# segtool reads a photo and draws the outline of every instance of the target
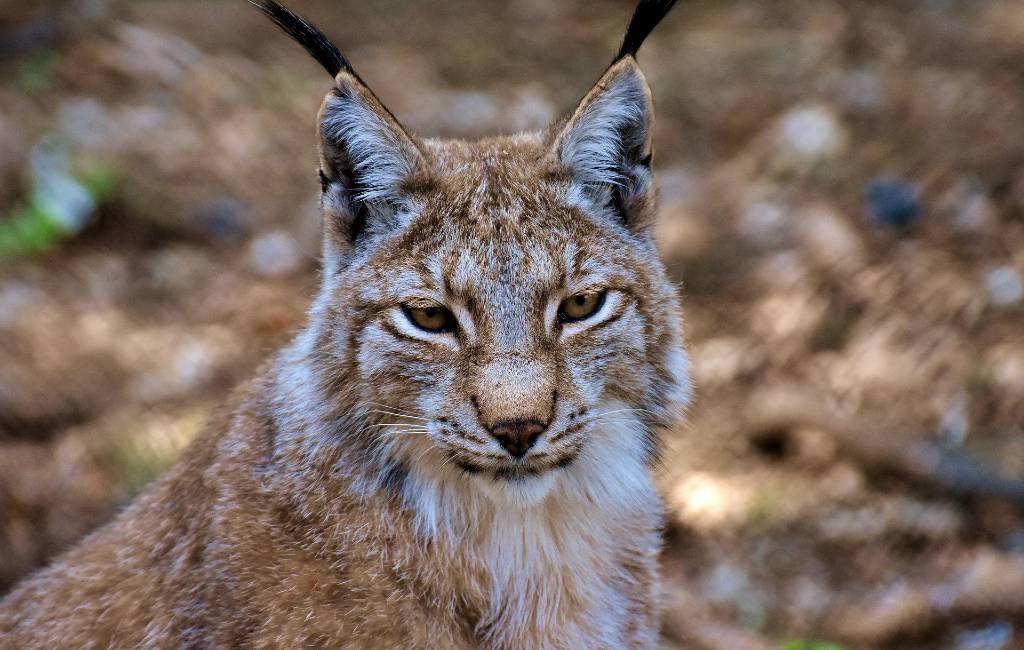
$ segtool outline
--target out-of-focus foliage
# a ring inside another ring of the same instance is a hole
[[[110,168],[97,164],[88,165],[77,175],[74,171],[66,149],[55,143],[44,141],[38,145],[32,156],[33,188],[27,201],[16,206],[13,212],[6,220],[0,221],[0,260],[21,254],[46,250],[64,238],[79,233],[94,215],[99,205],[111,195],[115,185],[115,174]]]

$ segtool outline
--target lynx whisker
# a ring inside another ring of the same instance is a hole
[[[391,411],[398,412],[411,415],[415,414],[414,411],[390,404],[369,401],[364,403],[369,406],[375,406],[383,408]]]
[[[391,422],[389,423],[373,423],[365,426],[368,428],[379,428],[402,429],[415,429],[425,431],[429,430],[425,425],[418,423],[411,423]]]
[[[368,413],[373,414],[387,415],[389,416],[413,420],[428,422],[431,420],[430,419],[417,416],[409,415],[402,413],[378,409],[368,410]]]

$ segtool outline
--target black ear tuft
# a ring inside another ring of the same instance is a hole
[[[645,40],[672,8],[678,0],[640,0],[627,29],[621,48],[614,60],[616,61],[628,55],[635,56]]]
[[[249,0],[250,3],[259,9],[266,15],[279,27],[296,41],[334,77],[343,70],[355,75],[349,62],[336,46],[329,40],[323,32],[300,16],[276,0]]]

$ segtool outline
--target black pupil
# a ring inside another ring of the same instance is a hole
[[[578,295],[573,298],[577,306],[584,306],[587,301],[589,296],[585,295]]]
[[[429,319],[433,319],[437,315],[438,311],[438,307],[428,307],[424,309],[425,316]]]

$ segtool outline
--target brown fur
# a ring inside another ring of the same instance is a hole
[[[461,566],[457,548],[425,548],[417,542],[408,514],[384,493],[361,499],[335,489],[324,476],[295,480],[278,468],[289,460],[274,458],[272,416],[267,408],[266,382],[257,380],[240,392],[236,412],[194,443],[173,470],[119,517],[7,597],[0,612],[0,638],[11,648],[251,647],[256,648],[336,647],[441,648],[479,647],[473,628],[488,606],[470,584],[474,567]],[[623,547],[622,560],[637,583],[631,586],[637,600],[635,625],[647,628],[654,622],[654,609],[639,605],[648,601],[653,569],[649,553]],[[658,521],[641,516],[647,528]]]
[[[689,397],[677,302],[649,234],[653,203],[649,171],[651,110],[649,92],[635,61],[628,55],[613,66],[570,116],[545,133],[467,142],[421,141],[408,135],[357,77],[342,70],[319,115],[325,222],[324,279],[306,331],[249,385],[171,470],[115,520],[12,592],[0,605],[0,637],[6,647],[266,647],[507,648],[654,647],[658,629],[657,568],[662,510],[648,473],[657,450],[653,431],[672,422]],[[460,323],[456,333],[429,334],[418,330],[401,314],[410,299],[442,302]],[[527,420],[544,424],[545,432],[524,459],[511,459],[491,437],[496,425]],[[563,322],[555,316],[559,300],[600,287],[608,301],[592,322]]]

